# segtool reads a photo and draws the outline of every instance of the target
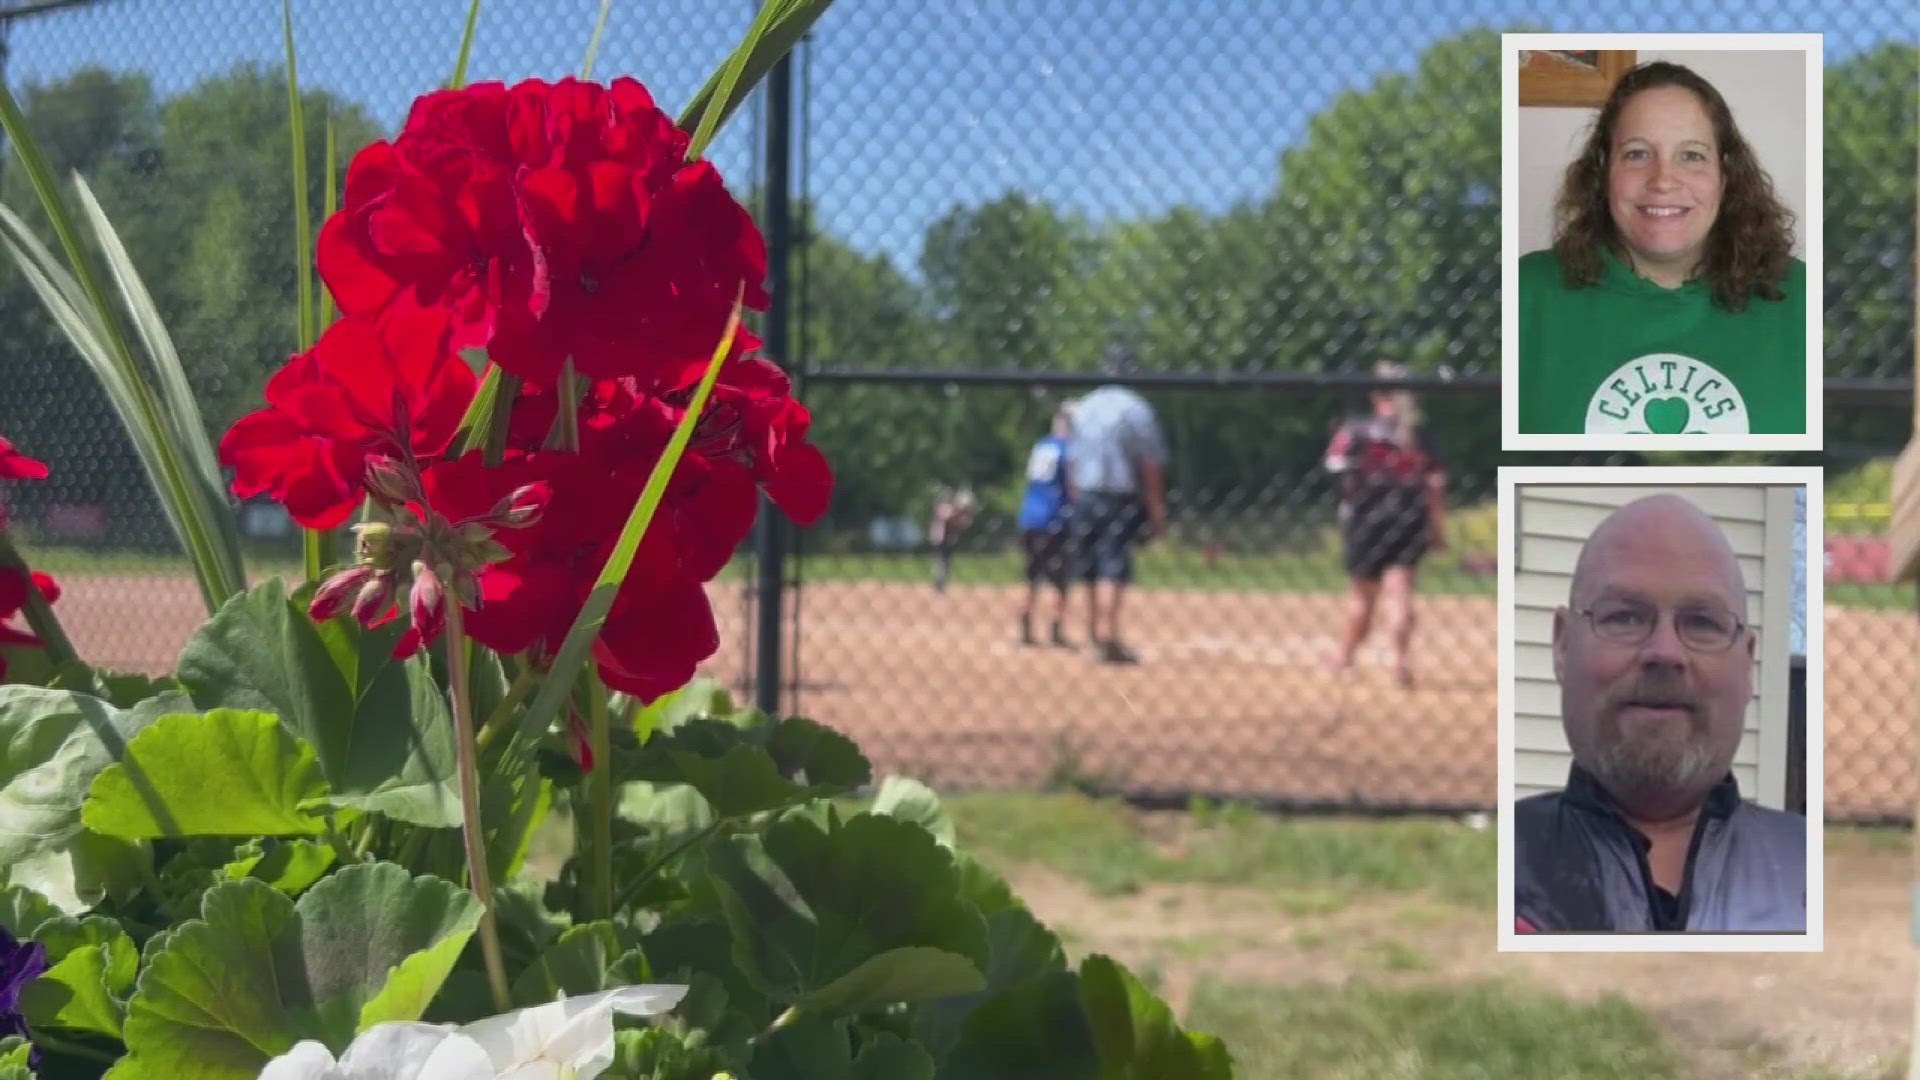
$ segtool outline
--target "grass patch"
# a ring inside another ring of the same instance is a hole
[[[1137,557],[1136,584],[1142,588],[1308,593],[1341,593],[1349,587],[1337,553],[1298,552],[1257,555],[1221,554],[1211,562],[1201,549],[1151,543]],[[800,574],[808,581],[869,581],[928,584],[932,576],[932,557],[922,552],[899,553],[808,553],[802,558]],[[1008,585],[1023,582],[1023,556],[1010,550],[1003,552],[965,552],[954,555],[952,581],[959,585]],[[1442,555],[1426,561],[1418,578],[1418,592],[1430,595],[1493,595],[1497,581],[1491,573],[1471,573],[1461,570],[1452,556]]]
[[[1677,1058],[1645,1015],[1621,998],[1610,997],[1593,1004],[1576,1004],[1543,992],[1480,983],[1392,991],[1352,985],[1281,988],[1206,983],[1197,986],[1186,1024],[1221,1037],[1235,1055],[1239,1080],[1280,1080],[1306,1076],[1324,1080],[1676,1080],[1681,1075]]]
[[[1915,585],[1911,582],[1899,583],[1857,583],[1827,582],[1823,599],[1830,605],[1887,610],[1913,611],[1916,603]]]
[[[1433,964],[1425,954],[1401,941],[1389,939],[1379,939],[1367,943],[1365,950],[1369,957],[1388,971],[1409,972],[1432,970]]]
[[[1043,864],[1080,880],[1101,895],[1132,891],[1149,882],[1250,886],[1273,890],[1283,912],[1323,915],[1344,905],[1354,894],[1372,892],[1407,894],[1425,891],[1450,901],[1477,906],[1489,904],[1493,896],[1495,840],[1491,830],[1474,830],[1449,819],[1286,818],[1240,807],[1183,813],[1140,813],[1119,802],[1069,794],[973,794],[947,799],[963,847],[993,862]]]
[[[45,546],[23,543],[20,551],[31,567],[56,575],[169,575],[191,579],[191,564],[184,554],[159,551],[120,550],[57,545]],[[257,580],[278,575],[290,581],[301,580],[304,570],[300,556],[277,548],[264,550],[243,545],[242,554],[247,577]],[[351,552],[351,538],[343,542],[336,542],[336,560],[344,560]]]

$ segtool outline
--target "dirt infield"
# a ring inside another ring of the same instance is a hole
[[[798,600],[801,632],[797,671],[790,654],[787,675],[799,679],[797,710],[854,735],[882,771],[902,771],[948,788],[1027,788],[1073,781],[1142,795],[1209,794],[1312,804],[1431,807],[1490,806],[1495,792],[1496,610],[1492,597],[1421,597],[1416,687],[1402,690],[1389,679],[1385,649],[1371,643],[1354,670],[1335,678],[1320,667],[1343,615],[1339,596],[1227,591],[1142,591],[1129,597],[1126,619],[1143,662],[1134,668],[1095,664],[1085,649],[1021,648],[1015,638],[1016,589],[955,584],[945,595],[914,583],[808,583]],[[1914,802],[1913,690],[1917,680],[1915,619],[1908,613],[1828,607],[1826,617],[1826,806],[1836,818],[1909,816]],[[203,612],[190,580],[162,575],[64,576],[58,612],[81,654],[93,663],[126,670],[166,671]],[[747,608],[737,584],[711,590],[724,642],[708,673],[737,684],[748,670]],[[1077,643],[1086,639],[1077,598],[1067,629]]]

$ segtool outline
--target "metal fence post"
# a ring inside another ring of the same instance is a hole
[[[784,55],[772,68],[766,84],[766,175],[764,228],[767,246],[770,304],[765,324],[764,353],[784,368],[789,364],[788,333],[791,302],[789,255],[791,230],[789,189],[790,181],[791,60]],[[780,705],[782,612],[787,523],[782,513],[762,493],[757,540],[757,577],[755,706],[769,715],[778,715]]]

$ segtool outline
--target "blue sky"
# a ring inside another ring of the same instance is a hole
[[[1789,0],[1759,7],[1706,0],[1626,3],[1595,20],[1590,2],[1498,0],[1299,0],[840,0],[821,22],[809,51],[811,133],[797,168],[829,231],[865,251],[884,251],[911,269],[925,225],[956,205],[974,205],[1016,188],[1099,219],[1150,214],[1181,203],[1215,211],[1270,190],[1281,150],[1301,137],[1309,119],[1342,91],[1412,67],[1423,49],[1444,37],[1476,27],[1612,32],[1825,32],[1829,63],[1886,40],[1920,40],[1920,6],[1909,0],[1858,0],[1848,5]],[[277,63],[282,55],[279,0],[106,0],[96,8],[38,17],[14,27],[8,83],[56,78],[86,64],[150,71],[164,96],[246,61]],[[467,8],[466,0],[294,0],[302,81],[359,100],[389,127],[399,124],[412,97],[448,75]],[[615,0],[595,75],[634,74],[673,112],[686,101],[750,20],[752,0]],[[576,73],[600,0],[491,0],[484,3],[469,76],[510,80]],[[742,113],[717,145],[713,157],[739,189],[758,176],[758,117]]]

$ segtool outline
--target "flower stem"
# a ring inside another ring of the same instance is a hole
[[[494,900],[487,864],[478,790],[478,755],[471,715],[467,679],[467,660],[462,609],[457,598],[448,598],[445,640],[447,652],[449,690],[456,738],[457,766],[463,817],[463,833],[470,886],[483,903],[479,929],[482,951],[496,1010],[502,1013],[511,1010],[511,1001],[494,914]]]
[[[775,1018],[764,1031],[753,1037],[752,1042],[757,1043],[769,1038],[788,1025],[800,1015],[800,1009],[797,1004],[789,1007]]]
[[[476,740],[477,750],[484,753],[503,728],[512,726],[507,722],[531,689],[534,679],[534,670],[530,666],[520,671],[510,686],[506,695],[481,727]]]
[[[596,919],[610,919],[613,913],[612,850],[613,788],[611,771],[609,717],[606,688],[596,679],[589,675],[590,720],[593,761],[590,803],[592,816],[593,846],[593,908]]]
[[[24,577],[24,602],[23,612],[34,635],[40,638],[49,660],[56,670],[81,661],[46,598],[34,583],[29,568],[14,546],[6,530],[0,527],[0,569],[15,569]]]

